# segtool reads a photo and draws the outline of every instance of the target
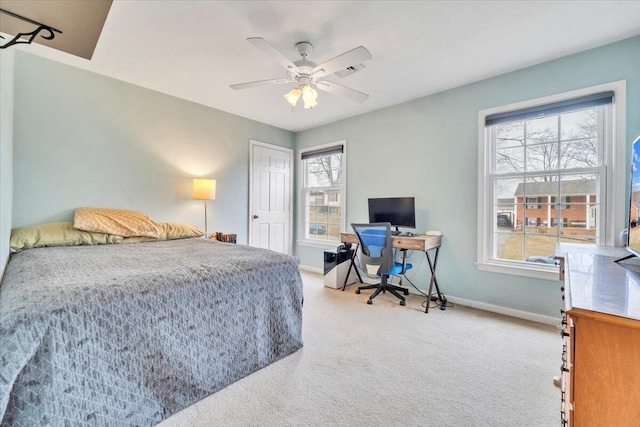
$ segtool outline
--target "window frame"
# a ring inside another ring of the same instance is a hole
[[[303,158],[303,154],[313,151],[328,149],[335,147],[342,146],[342,182],[340,186],[329,188],[333,189],[338,188],[340,192],[339,200],[342,200],[340,223],[340,231],[345,230],[346,218],[346,210],[347,168],[347,140],[339,140],[332,142],[313,146],[298,150],[298,181],[299,185],[298,198],[298,204],[297,239],[297,243],[300,245],[320,248],[325,249],[331,248],[335,249],[336,245],[340,243],[340,239],[334,240],[315,239],[306,237],[305,218],[305,196],[307,188],[306,185],[306,171]]]
[[[493,152],[486,126],[486,116],[563,101],[607,91],[614,91],[614,97],[612,107],[612,131],[611,144],[606,145],[603,150],[604,162],[601,180],[601,220],[603,224],[600,244],[608,246],[619,246],[618,236],[621,230],[627,227],[625,218],[627,209],[626,192],[627,181],[626,126],[626,79],[604,84],[482,110],[478,111],[478,147],[477,258],[476,265],[479,270],[544,279],[558,280],[558,267],[552,265],[511,261],[492,258],[493,209],[492,188],[493,182],[490,178]]]

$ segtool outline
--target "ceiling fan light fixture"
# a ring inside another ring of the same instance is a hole
[[[304,85],[302,88],[302,96],[304,103],[304,109],[310,109],[318,105],[316,101],[317,97],[317,91],[309,85]]]
[[[284,97],[287,101],[293,107],[295,107],[302,93],[300,89],[301,88],[296,87],[295,88],[291,90],[291,91],[284,95]]]
[[[261,37],[251,37],[246,40],[265,53],[287,70],[287,78],[282,78],[263,80],[230,85],[230,88],[235,90],[275,84],[283,84],[296,83],[296,87],[283,97],[294,109],[298,101],[302,97],[305,109],[311,109],[318,105],[317,100],[318,93],[315,88],[348,98],[354,101],[362,103],[368,99],[369,95],[327,80],[321,80],[325,77],[341,70],[350,73],[365,67],[360,63],[372,59],[370,52],[363,45],[335,57],[319,65],[307,59],[313,48],[310,42],[301,42],[296,44],[296,49],[302,58],[294,63],[271,44]]]

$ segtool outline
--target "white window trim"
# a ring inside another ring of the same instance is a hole
[[[342,162],[342,187],[341,191],[343,203],[340,224],[340,230],[346,230],[346,202],[347,198],[346,194],[347,182],[347,140],[339,140],[328,143],[305,148],[298,151],[298,202],[298,216],[297,239],[297,245],[312,247],[323,249],[334,248],[341,242],[330,240],[310,239],[305,237],[305,224],[304,185],[305,173],[302,158],[303,153],[310,151],[314,151],[339,145],[343,145]]]
[[[625,219],[627,207],[625,194],[627,182],[626,127],[626,79],[613,82],[512,104],[478,111],[478,212],[477,235],[477,268],[486,271],[551,280],[558,280],[558,266],[491,259],[492,206],[491,191],[487,184],[491,166],[491,157],[484,146],[489,139],[486,133],[485,120],[489,115],[552,103],[606,91],[614,91],[612,122],[612,144],[604,148],[607,199],[603,201],[604,238],[602,243],[607,246],[619,246],[618,235],[627,226]]]

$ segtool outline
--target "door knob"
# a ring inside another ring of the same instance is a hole
[[[253,215],[253,219],[257,219],[260,217],[257,215]]]

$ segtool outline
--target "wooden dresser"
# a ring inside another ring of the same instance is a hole
[[[568,251],[560,268],[564,275],[563,297],[565,305],[562,327],[563,345],[561,387],[561,425],[572,427],[640,427],[640,264],[637,258],[618,264],[613,261],[621,257],[594,253]]]

